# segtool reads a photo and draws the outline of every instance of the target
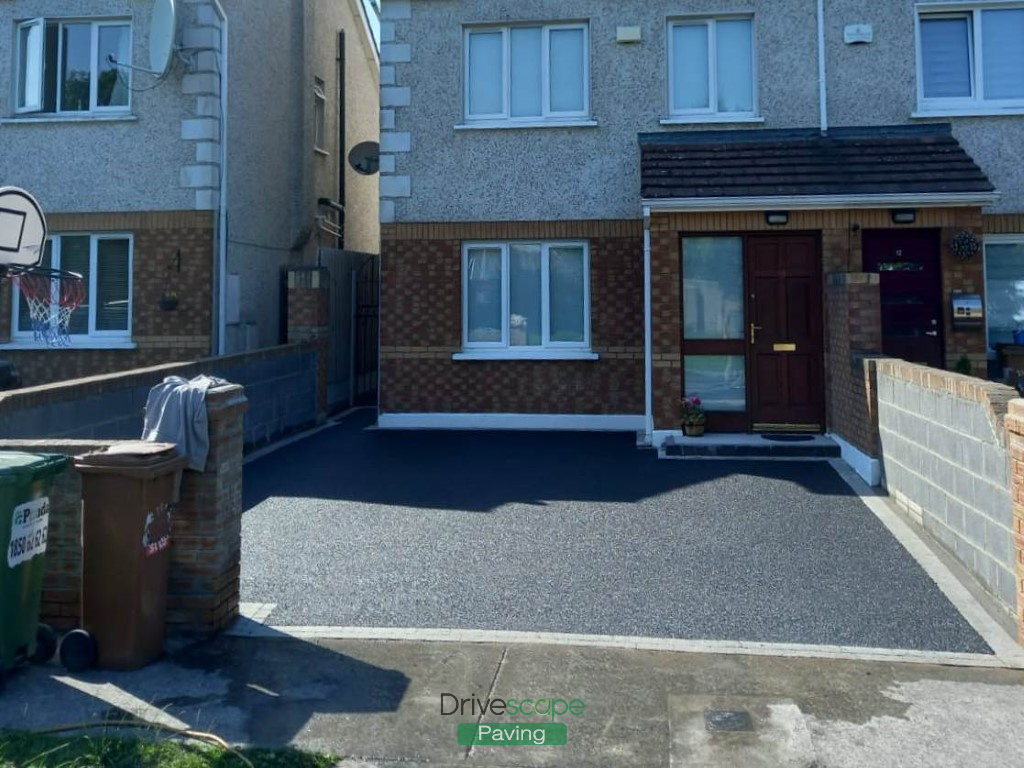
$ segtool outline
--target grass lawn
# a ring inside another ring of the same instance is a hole
[[[31,734],[0,732],[0,768],[247,768],[245,762],[236,755],[222,749],[191,742],[185,743],[167,740],[141,740],[114,738],[103,736],[40,736]],[[241,751],[255,768],[331,768],[337,764],[338,758],[289,750],[246,749]]]

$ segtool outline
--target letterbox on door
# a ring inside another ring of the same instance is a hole
[[[952,307],[952,324],[955,329],[961,329],[978,328],[984,326],[984,308],[981,294],[953,293],[951,297]]]

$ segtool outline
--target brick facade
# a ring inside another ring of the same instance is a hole
[[[330,357],[330,308],[331,301],[330,294],[331,276],[329,270],[323,267],[297,267],[289,270],[287,277],[288,292],[287,297],[287,337],[289,343],[310,343],[317,352],[317,409],[320,416],[325,417],[328,409],[328,368]]]
[[[381,269],[381,411],[393,413],[482,413],[643,414],[644,410],[643,337],[643,244],[641,221],[513,222],[451,224],[406,224],[384,227]],[[600,360],[524,360],[456,361],[451,357],[462,349],[462,242],[468,240],[504,240],[509,239],[585,239],[590,242],[591,342]]]
[[[0,287],[0,358],[13,361],[19,372],[24,387],[176,361],[192,360],[210,353],[213,303],[214,217],[211,212],[176,212],[85,214],[52,214],[47,217],[51,234],[74,233],[124,232],[133,234],[132,340],[135,349],[51,349],[31,350],[5,349],[1,346],[11,338],[11,287],[7,280]],[[159,304],[163,291],[173,291],[178,297],[178,308],[168,311],[161,310]]]

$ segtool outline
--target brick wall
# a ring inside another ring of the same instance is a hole
[[[643,255],[642,224],[638,221],[520,222],[397,225],[384,227],[381,269],[381,412],[624,414],[643,414]],[[592,350],[601,356],[598,361],[541,360],[455,361],[451,357],[462,349],[461,249],[463,240],[564,239],[587,239],[590,244],[591,330]]]
[[[209,391],[207,398],[210,446],[205,472],[184,471],[182,477],[181,500],[172,517],[172,538],[167,607],[168,631],[177,634],[210,634],[228,625],[238,614],[243,461],[242,446],[242,420],[247,403],[243,387],[233,385]],[[70,467],[56,477],[51,492],[51,510],[46,557],[41,620],[62,631],[77,627],[81,619],[81,476]],[[102,450],[111,445],[111,441],[61,440],[0,440],[0,450],[59,453],[71,456]]]
[[[66,232],[128,232],[134,236],[132,306],[132,339],[135,349],[56,349],[24,350],[0,348],[0,358],[14,361],[24,386],[28,386],[159,364],[168,361],[194,359],[211,351],[212,287],[214,244],[214,218],[210,211],[151,213],[52,214],[47,217],[51,234]],[[11,285],[6,280],[0,287],[0,345],[11,340]],[[159,309],[159,300],[165,290],[176,292],[179,302],[176,310],[166,311]]]
[[[330,356],[330,309],[331,299],[330,295],[331,277],[329,270],[323,267],[298,267],[289,269],[287,277],[287,337],[289,343],[306,343],[316,350],[317,356],[317,407],[319,417],[325,416],[328,408],[328,368]]]
[[[169,375],[192,378],[200,374],[212,375],[244,385],[250,406],[244,422],[244,442],[248,450],[314,424],[317,419],[317,351],[306,345],[289,345],[228,356],[169,364],[14,390],[0,393],[0,417],[4,437],[27,439],[47,438],[134,439],[141,436],[145,406],[150,389]]]
[[[1017,622],[1019,642],[1024,643],[1024,400],[1010,401],[1005,423],[1010,459],[1010,483],[1012,503],[1013,545],[1013,570],[1016,593],[1016,605],[1015,614]]]
[[[1018,585],[1014,547],[1014,513],[1011,500],[1004,418],[1015,391],[1004,385],[895,360],[880,360],[876,362],[878,381],[878,422],[886,488],[894,500],[956,556],[1009,612],[1016,612]]]
[[[879,274],[851,272],[826,275],[826,348],[825,355],[828,423],[831,430],[869,456],[877,458],[877,416],[875,402],[875,370],[869,358],[879,355],[881,345]]]

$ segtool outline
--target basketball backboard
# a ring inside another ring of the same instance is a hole
[[[47,234],[46,222],[39,204],[30,194],[16,187],[0,187],[0,272],[7,267],[30,267],[39,264],[43,256]]]

